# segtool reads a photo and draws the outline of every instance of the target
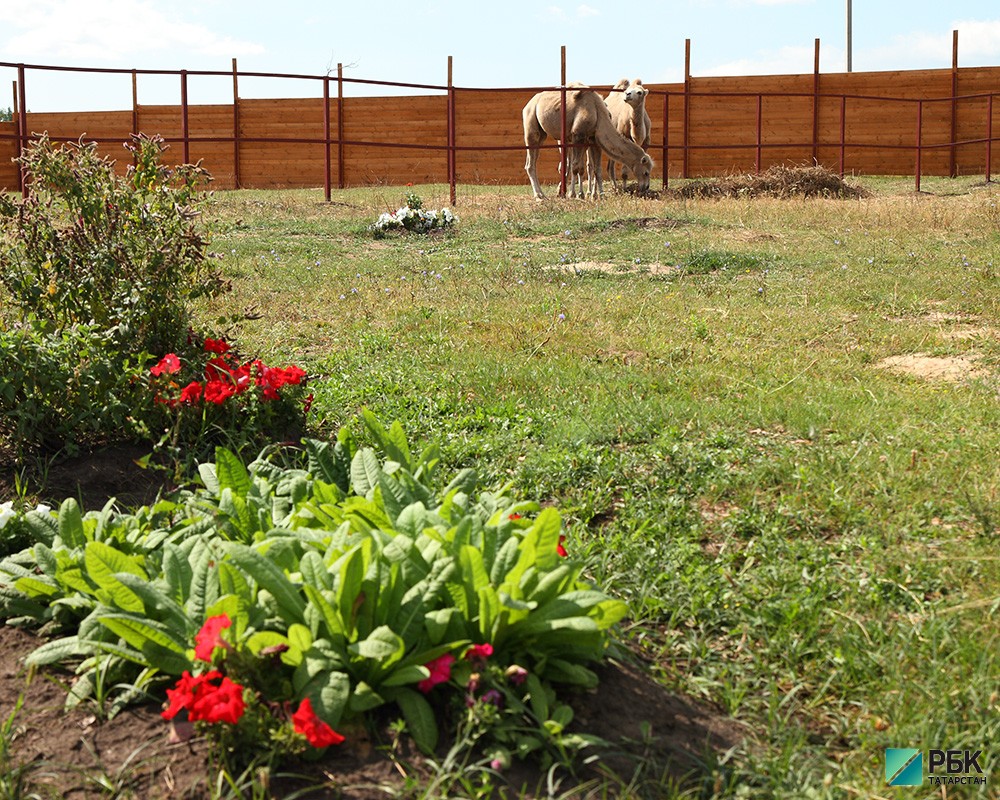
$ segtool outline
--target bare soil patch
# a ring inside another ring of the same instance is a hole
[[[920,353],[887,357],[878,363],[878,367],[898,373],[910,375],[923,379],[957,383],[983,377],[987,372],[977,366],[978,355],[968,355],[945,357],[932,356]]]
[[[662,275],[674,274],[678,272],[678,267],[674,265],[668,265],[657,262],[623,265],[612,262],[580,261],[550,265],[545,268],[547,269],[569,274],[576,274],[593,273],[611,275],[639,274]]]

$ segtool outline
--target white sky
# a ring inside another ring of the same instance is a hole
[[[815,38],[821,39],[821,72],[843,72],[846,68],[846,0],[676,0],[630,4],[600,0],[557,0],[489,2],[444,0],[360,2],[289,0],[243,0],[0,0],[0,62],[101,68],[229,71],[235,56],[242,71],[324,75],[343,62],[347,78],[445,85],[448,55],[454,58],[454,84],[469,87],[543,87],[559,84],[561,45],[567,46],[567,79],[608,86],[623,77],[639,77],[648,83],[681,81],[684,75],[684,39],[691,39],[691,71],[694,76],[757,74],[812,73]],[[996,0],[940,1],[853,0],[852,66],[856,72],[951,67],[953,30],[959,30],[959,66],[1000,65],[1000,4]],[[100,76],[27,70],[26,98],[29,111],[129,109],[132,97],[130,76]],[[322,96],[319,81],[271,81],[240,79],[240,94],[245,97]],[[180,98],[178,77],[139,77],[139,104],[178,103]],[[189,102],[231,102],[232,78],[189,77]],[[0,109],[12,105],[16,69],[0,67]],[[347,96],[407,92],[348,84]]]

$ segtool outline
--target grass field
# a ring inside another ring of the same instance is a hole
[[[587,553],[593,580],[631,605],[624,638],[656,664],[657,679],[672,691],[711,701],[747,726],[747,744],[706,769],[700,795],[745,797],[895,797],[883,774],[884,747],[982,749],[989,785],[980,796],[997,795],[1000,732],[1000,532],[1000,210],[994,188],[968,180],[926,179],[918,196],[910,179],[867,179],[871,199],[671,201],[613,195],[598,203],[531,200],[526,187],[460,188],[457,226],[445,235],[373,238],[366,226],[401,203],[406,189],[344,190],[328,205],[318,191],[218,193],[205,214],[234,285],[231,294],[199,312],[249,352],[297,362],[313,375],[315,425],[329,432],[367,406],[385,421],[400,419],[413,441],[440,441],[449,464],[476,467],[492,482],[512,481],[522,495],[553,501],[566,511],[573,550]],[[417,186],[426,209],[447,204],[447,186]],[[925,786],[907,796],[954,796]]]
[[[914,194],[912,178],[853,180],[871,193],[866,199],[647,199],[613,193],[599,202],[532,200],[528,187],[459,187],[458,224],[442,233],[374,236],[368,227],[413,191],[429,210],[448,204],[447,185],[346,190],[325,204],[322,190],[219,192],[206,201],[204,219],[233,290],[196,310],[203,329],[272,364],[297,363],[310,373],[312,435],[329,435],[345,424],[365,436],[358,412],[368,407],[385,423],[399,419],[413,445],[440,443],[446,468],[476,467],[487,486],[510,482],[519,496],[558,506],[568,523],[566,547],[587,560],[589,578],[630,605],[621,640],[647,661],[664,690],[711,704],[745,733],[743,743],[731,752],[706,752],[704,767],[683,790],[652,772],[637,780],[629,797],[879,798],[1000,797],[1000,209],[996,190],[979,179],[923,179],[924,193]],[[885,784],[886,747],[980,751],[987,785],[898,789]]]

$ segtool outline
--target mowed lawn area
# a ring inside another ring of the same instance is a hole
[[[532,201],[528,187],[459,187],[458,222],[444,233],[373,236],[367,226],[415,192],[429,210],[448,205],[444,185],[346,190],[324,204],[321,191],[219,192],[205,211],[233,290],[198,313],[249,352],[299,364],[311,374],[313,430],[332,433],[366,406],[384,421],[400,420],[413,443],[440,442],[449,467],[475,466],[489,483],[512,482],[519,494],[558,505],[569,521],[567,546],[588,559],[590,579],[631,607],[620,639],[647,659],[657,680],[670,691],[708,702],[746,727],[742,746],[707,758],[701,795],[772,797],[886,796],[885,747],[980,750],[995,793],[1000,693],[1000,212],[996,190],[979,179],[924,179],[920,195],[907,178],[852,180],[872,193],[867,199],[645,199],[613,193],[600,202]]]

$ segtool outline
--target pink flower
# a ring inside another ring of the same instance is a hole
[[[447,653],[423,665],[430,670],[430,676],[417,684],[417,687],[421,692],[428,693],[435,685],[446,682],[450,679],[451,666],[455,660],[454,655]]]
[[[232,623],[227,614],[223,614],[208,618],[195,637],[195,658],[210,663],[216,646],[227,648],[228,644],[221,638],[221,631],[230,627]]]
[[[465,652],[464,659],[472,661],[484,661],[490,657],[493,653],[493,648],[491,644],[487,643],[483,644],[473,645]]]
[[[304,735],[309,743],[314,747],[319,748],[342,743],[346,738],[334,730],[325,722],[318,717],[313,710],[309,697],[303,699],[298,709],[292,716],[295,731]]]
[[[150,369],[150,373],[155,376],[159,376],[163,374],[173,374],[179,371],[181,366],[179,357],[174,353],[167,353],[156,365]]]

